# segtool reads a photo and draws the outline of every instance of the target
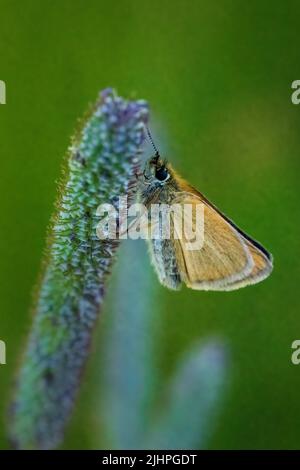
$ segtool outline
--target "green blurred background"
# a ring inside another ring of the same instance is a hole
[[[163,376],[169,377],[179,356],[197,339],[216,334],[226,338],[231,350],[232,364],[231,386],[208,447],[220,449],[263,448],[300,448],[300,368],[291,363],[291,342],[300,337],[299,280],[299,232],[300,108],[291,103],[291,82],[300,78],[299,41],[300,1],[182,0],[122,1],[42,1],[0,0],[0,77],[7,85],[7,105],[0,105],[1,219],[0,338],[7,343],[7,365],[0,366],[0,415],[4,415],[11,392],[12,381],[30,325],[31,292],[38,275],[46,230],[53,207],[62,159],[77,121],[102,88],[113,85],[121,95],[149,99],[155,119],[153,126],[160,146],[181,173],[245,230],[263,243],[274,254],[275,268],[271,277],[259,285],[230,293],[198,292],[185,289],[176,294],[157,285],[155,296],[160,307],[160,323],[156,362]],[[88,368],[63,448],[90,448],[95,445],[97,429],[101,448],[101,422],[95,423],[95,397],[99,390],[99,371],[101,342],[109,315],[107,310],[100,323]],[[0,448],[8,447],[3,417],[0,427]]]

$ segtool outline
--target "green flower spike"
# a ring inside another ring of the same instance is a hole
[[[148,118],[147,104],[143,101],[128,101],[116,96],[111,89],[103,91],[90,116],[70,148],[66,178],[62,186],[57,210],[52,226],[44,271],[36,301],[34,322],[17,381],[16,394],[9,418],[10,435],[15,447],[21,449],[52,449],[61,442],[65,426],[71,412],[89,350],[92,333],[102,305],[105,288],[119,242],[115,240],[98,240],[96,232],[97,223],[96,210],[101,203],[114,204],[120,195],[133,195],[136,178],[134,174],[138,165],[138,153],[144,138],[144,126]]]

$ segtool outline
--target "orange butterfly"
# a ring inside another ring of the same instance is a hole
[[[145,167],[140,194],[142,203],[149,209],[153,205],[167,205],[179,207],[192,207],[189,220],[184,219],[185,229],[190,228],[190,232],[203,241],[197,249],[190,249],[187,236],[179,231],[179,218],[173,210],[170,214],[173,225],[168,237],[154,237],[149,240],[149,244],[152,261],[161,283],[171,289],[179,289],[182,283],[193,289],[227,291],[236,289],[259,282],[269,276],[273,267],[271,254],[259,243],[246,234],[212,204],[199,192],[177,174],[169,164],[161,159],[160,155],[152,140],[149,130],[147,129],[151,142],[155,149],[155,156],[148,160]],[[195,215],[197,206],[202,206],[202,222],[198,222]],[[162,221],[163,227],[166,221]]]

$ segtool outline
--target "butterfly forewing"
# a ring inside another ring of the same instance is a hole
[[[229,223],[210,207],[203,203],[198,197],[182,193],[182,204],[187,205],[192,204],[194,208],[193,214],[196,214],[196,205],[203,205],[203,242],[200,248],[191,249],[185,237],[185,233],[174,239],[175,252],[180,275],[182,280],[188,287],[201,290],[226,290],[226,286],[244,278],[251,273],[254,265],[253,260],[245,243],[237,232],[231,227]],[[197,234],[197,227],[195,227],[195,218],[190,219],[185,219],[185,224],[193,224],[192,230],[188,231]],[[176,223],[174,225],[176,229]]]

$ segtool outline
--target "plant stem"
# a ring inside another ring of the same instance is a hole
[[[61,188],[61,193],[50,233],[45,267],[35,305],[35,316],[22,366],[17,379],[16,396],[11,408],[10,423],[10,434],[15,447],[23,449],[48,449],[56,447],[61,441],[66,423],[70,415],[91,341],[91,335],[102,304],[107,280],[119,242],[115,240],[98,240],[96,233],[96,210],[100,203],[114,204],[120,195],[132,195],[138,161],[137,155],[144,138],[144,124],[148,118],[147,104],[143,101],[128,101],[116,96],[112,90],[104,90],[82,129],[74,139],[69,152],[66,176]]]

